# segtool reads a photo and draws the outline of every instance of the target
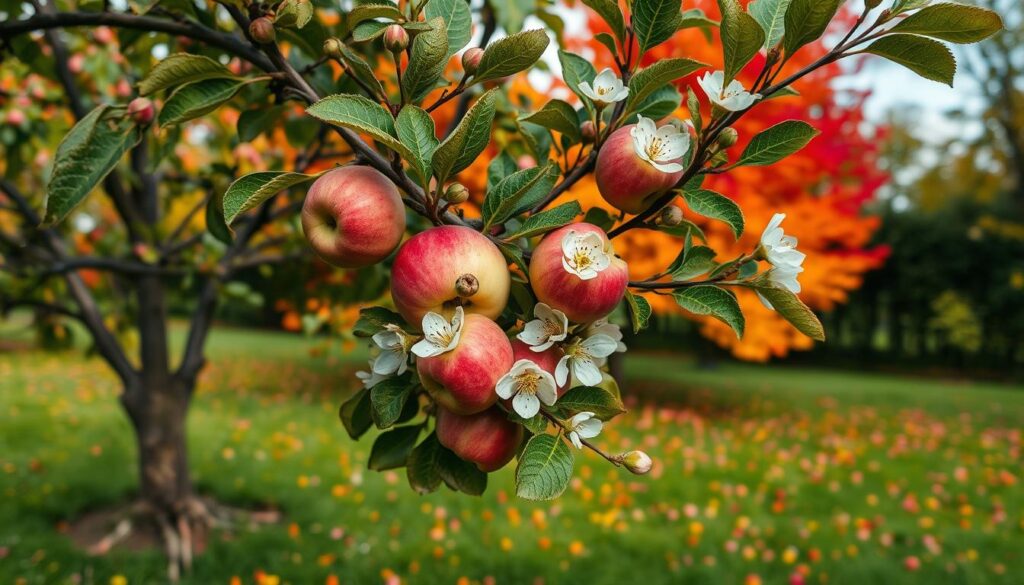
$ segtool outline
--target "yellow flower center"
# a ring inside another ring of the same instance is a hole
[[[650,144],[646,147],[646,152],[649,158],[653,159],[657,159],[661,155],[662,145],[662,140],[659,138],[654,138]]]
[[[532,395],[536,393],[542,378],[536,371],[526,371],[516,376],[516,383],[519,393],[523,393]]]
[[[592,260],[590,256],[586,251],[582,250],[576,250],[574,257],[574,262],[577,270],[582,270],[588,268],[592,264]]]

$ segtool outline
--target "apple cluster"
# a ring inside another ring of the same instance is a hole
[[[396,313],[375,307],[376,322],[361,331],[371,335],[375,353],[368,372],[359,372],[368,391],[387,380],[399,380],[413,387],[411,398],[433,418],[437,443],[485,473],[502,468],[520,453],[528,436],[553,427],[578,448],[599,433],[604,420],[622,411],[616,384],[602,369],[611,353],[624,350],[620,328],[606,320],[627,293],[628,270],[602,228],[584,222],[571,223],[546,234],[532,252],[527,275],[535,301],[531,314],[516,314],[509,304],[513,281],[508,261],[489,236],[463,224],[430,227],[402,242],[405,226],[404,206],[395,184],[371,167],[350,165],[324,173],[310,187],[302,212],[302,225],[310,245],[322,259],[338,267],[360,268],[391,259],[391,296]],[[558,399],[575,389],[586,389],[596,411],[584,410],[576,399],[571,407],[561,408]],[[629,456],[611,457],[639,474],[648,471],[651,462],[642,453]]]

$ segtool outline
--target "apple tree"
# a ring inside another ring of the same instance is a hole
[[[3,232],[4,269],[19,285],[3,291],[4,303],[43,307],[81,320],[125,387],[122,402],[139,438],[141,495],[167,542],[173,576],[191,559],[189,534],[205,519],[188,478],[183,422],[203,359],[203,345],[221,293],[238,269],[288,259],[258,241],[275,224],[300,225],[312,250],[341,269],[375,267],[390,274],[391,304],[365,308],[354,330],[376,348],[359,393],[340,407],[341,422],[355,439],[378,426],[369,464],[374,470],[406,467],[411,488],[423,494],[441,487],[479,495],[491,472],[516,459],[517,494],[528,499],[557,498],[570,480],[575,449],[590,449],[634,473],[646,473],[653,463],[643,452],[605,453],[592,439],[623,409],[614,380],[604,370],[611,354],[625,350],[620,329],[607,316],[624,304],[637,333],[651,316],[647,295],[668,295],[688,311],[720,319],[741,336],[746,324],[733,290],[747,289],[813,339],[825,339],[819,320],[797,297],[804,256],[778,215],[765,227],[758,246],[721,264],[678,205],[729,226],[737,238],[746,228],[742,210],[726,195],[702,187],[704,178],[747,165],[774,165],[811,142],[817,131],[806,121],[786,120],[755,135],[739,153],[734,123],[760,103],[790,94],[792,83],[836,60],[863,53],[893,60],[930,79],[951,84],[956,60],[942,41],[970,44],[1001,29],[999,16],[977,7],[913,0],[868,0],[851,27],[830,28],[843,0],[719,0],[720,22],[675,0],[583,0],[610,28],[596,37],[616,65],[599,72],[581,55],[558,50],[559,76],[574,96],[538,105],[513,102],[503,80],[534,68],[550,44],[552,30],[525,30],[496,3],[443,0],[357,2],[342,9],[308,0],[73,4],[34,1],[1,3],[0,42],[14,66],[45,72],[61,85],[76,121],[56,148],[45,189],[19,189],[18,180],[33,187],[40,174],[24,164],[0,183],[6,211],[19,217],[15,230]],[[273,169],[241,174],[236,151],[186,177],[171,177],[179,141],[204,142],[190,129],[231,110],[242,110],[236,135],[214,136],[231,144],[288,124],[297,153]],[[135,87],[115,96],[92,96],[74,73],[67,28],[115,27],[127,57],[115,63]],[[82,257],[68,253],[66,220],[96,189],[106,192],[121,222],[123,257]],[[86,268],[110,271],[133,295],[140,355],[130,359],[79,273]],[[676,259],[645,279],[632,280],[614,242],[630,230],[659,230],[679,238]],[[201,282],[181,363],[171,368],[167,343],[166,286],[184,274]],[[717,30],[725,66],[719,71],[682,53],[639,67],[644,54],[690,26]],[[193,211],[204,216],[208,234],[184,235],[161,218],[180,180],[198,182],[210,193]],[[590,173],[616,215],[571,202],[552,207],[553,201]],[[494,142],[502,151],[490,163],[485,193],[470,193],[458,176]],[[806,67],[791,64],[792,55],[829,33],[829,50]],[[59,276],[68,304],[37,297],[39,283]],[[671,82],[703,70],[697,84],[682,95]],[[438,129],[432,115],[444,108],[457,123]],[[317,165],[340,152],[352,155],[344,166]],[[755,72],[747,64],[763,50],[767,56]],[[204,253],[182,259],[181,247],[198,247]]]

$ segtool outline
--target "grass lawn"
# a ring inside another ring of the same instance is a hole
[[[293,336],[221,329],[211,341],[212,364],[204,373],[189,421],[193,473],[200,488],[231,504],[273,504],[284,513],[284,522],[212,541],[187,583],[338,584],[391,583],[584,584],[763,584],[1021,583],[1024,567],[1024,493],[1022,467],[1024,392],[1021,388],[916,380],[873,374],[737,365],[708,370],[670,356],[630,355],[627,364],[630,413],[609,425],[596,441],[615,453],[640,445],[658,461],[652,475],[638,479],[588,453],[578,459],[571,489],[557,502],[535,503],[515,499],[511,466],[491,476],[486,494],[480,499],[442,492],[420,498],[409,490],[403,473],[365,471],[371,436],[353,444],[337,420],[337,407],[354,386],[353,372],[363,358]],[[99,361],[78,354],[11,351],[0,354],[0,584],[71,583],[114,585],[163,582],[164,569],[159,553],[119,553],[90,558],[69,543],[66,519],[128,499],[135,484],[133,439],[117,404],[115,379]]]

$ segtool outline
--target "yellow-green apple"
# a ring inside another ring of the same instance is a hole
[[[646,210],[658,196],[666,192],[678,182],[683,173],[683,158],[690,146],[690,134],[669,123],[658,129],[652,120],[640,116],[637,124],[625,126],[613,132],[601,146],[595,166],[595,179],[602,197],[610,204],[627,213],[636,214]]]
[[[479,413],[470,415],[461,415],[440,407],[437,412],[436,430],[438,441],[464,460],[475,463],[480,470],[487,472],[498,470],[512,460],[517,452],[523,437],[523,427],[517,423],[510,421],[502,410],[495,406]]]
[[[616,307],[623,297],[628,283],[628,269],[626,263],[615,255],[614,248],[602,229],[594,225],[580,222],[568,225],[548,234],[533,252],[529,268],[530,281],[538,300],[564,313],[570,321],[577,323],[589,323],[606,316]]]
[[[319,177],[309,189],[302,210],[301,217],[304,234],[313,250],[326,262],[342,268],[358,268],[372,265],[385,259],[400,244],[405,228],[405,210],[398,191],[394,184],[381,173],[371,167],[354,165],[334,169]]]
[[[491,319],[498,318],[508,302],[510,283],[508,264],[497,247],[484,235],[470,228],[461,226],[440,226],[423,231],[406,241],[398,251],[392,267],[392,298],[400,314],[410,323],[419,324],[426,313],[431,312],[450,317],[456,306],[462,306],[467,313],[483,315]]]
[[[484,316],[457,311],[450,325],[439,336],[436,332],[443,328],[431,326],[430,320],[440,316],[430,313],[424,320],[425,339],[412,348],[417,357],[417,370],[421,382],[438,404],[458,414],[473,414],[487,409],[497,401],[495,386],[499,378],[509,370],[513,362],[513,350],[505,333],[495,322]]]

